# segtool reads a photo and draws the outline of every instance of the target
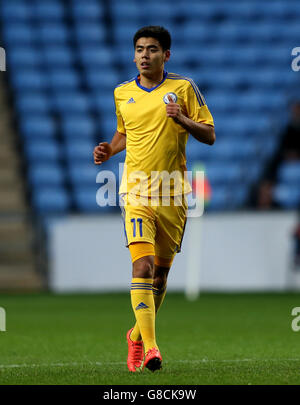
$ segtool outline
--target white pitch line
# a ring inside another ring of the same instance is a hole
[[[68,363],[52,363],[30,364],[14,364],[0,365],[0,369],[21,368],[51,367],[71,367],[93,365],[97,366],[114,365],[125,365],[127,362],[87,362],[83,363],[75,362],[70,362]],[[173,363],[228,363],[247,362],[272,361],[276,362],[283,361],[300,361],[300,359],[294,358],[285,359],[287,358],[275,359],[269,358],[271,359],[203,359],[187,360],[183,360],[165,361],[164,364]]]
[[[300,361],[300,359],[295,358],[291,358],[287,359],[286,358],[272,359],[273,358],[267,359],[258,359],[260,358],[254,359],[250,359],[244,358],[246,359],[212,359],[186,360],[176,360],[173,362],[184,363],[200,363],[219,362],[225,362],[223,363],[232,362],[246,362],[265,361]]]
[[[0,365],[0,369],[11,368],[24,368],[29,367],[27,368],[44,367],[66,367],[81,366],[94,365],[98,366],[109,365],[122,365],[127,363],[125,362],[90,362],[82,363],[74,362],[71,362],[67,363],[50,363],[30,364],[16,364]]]

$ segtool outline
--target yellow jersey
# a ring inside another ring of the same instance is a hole
[[[166,107],[169,93],[175,102],[179,104],[184,115],[196,122],[214,126],[213,119],[202,95],[192,79],[173,73],[164,72],[163,79],[158,85],[150,89],[141,86],[138,76],[117,86],[114,91],[117,121],[117,131],[126,135],[126,156],[119,194],[128,193],[149,197],[154,195],[159,196],[172,196],[190,193],[192,189],[186,176],[186,160],[185,149],[189,133],[171,118],[166,116]],[[163,181],[169,179],[170,188],[165,187]]]

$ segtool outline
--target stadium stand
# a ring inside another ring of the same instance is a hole
[[[259,179],[279,140],[279,130],[286,121],[286,112],[290,94],[299,84],[299,75],[291,70],[291,51],[300,37],[300,3],[295,0],[274,2],[253,0],[222,2],[214,0],[201,1],[191,0],[187,6],[184,0],[144,1],[142,7],[137,0],[123,1],[78,0],[60,1],[13,0],[1,3],[0,12],[2,41],[7,51],[9,83],[13,99],[17,125],[27,167],[28,179],[33,207],[41,214],[76,210],[80,212],[104,212],[95,202],[97,167],[93,166],[91,155],[94,145],[103,140],[110,140],[115,130],[113,87],[137,74],[133,61],[132,38],[136,30],[144,25],[163,25],[170,30],[173,40],[171,59],[166,66],[166,70],[192,77],[202,91],[215,120],[217,141],[213,147],[198,144],[191,136],[186,147],[189,170],[198,160],[203,163],[212,188],[212,198],[207,210],[225,210],[244,209],[249,203],[249,194]],[[286,208],[300,206],[300,195],[292,190],[299,180],[300,165],[281,167],[279,182],[274,194],[281,207]],[[104,164],[102,169],[113,168],[112,164]],[[114,211],[116,207],[106,207],[105,211]],[[113,162],[120,162],[124,154]]]

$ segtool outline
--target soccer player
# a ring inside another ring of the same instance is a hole
[[[152,371],[162,368],[162,357],[156,341],[155,328],[155,316],[165,297],[168,274],[175,254],[180,251],[186,221],[187,205],[185,195],[192,191],[186,176],[185,148],[189,133],[200,142],[212,145],[215,140],[215,136],[213,119],[202,95],[192,79],[165,71],[164,66],[170,57],[171,39],[169,32],[161,26],[148,26],[138,30],[134,36],[134,61],[139,72],[138,76],[117,86],[114,91],[117,121],[117,129],[110,144],[102,141],[94,150],[94,162],[99,165],[126,148],[126,156],[122,180],[119,192],[124,201],[123,214],[126,237],[132,260],[131,302],[137,323],[127,332],[128,354],[127,364],[129,371],[133,372],[147,368]],[[166,174],[179,173],[179,182],[169,177],[169,188],[164,188],[163,182]],[[175,203],[175,199],[179,194],[183,195],[181,204]],[[155,203],[149,204],[150,199],[154,196]],[[168,204],[163,203],[165,197],[169,197]]]

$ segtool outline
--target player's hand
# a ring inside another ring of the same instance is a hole
[[[175,103],[170,95],[168,95],[168,98],[169,102],[166,106],[166,110],[167,116],[173,118],[174,121],[179,124],[182,122],[182,119],[184,116],[181,111],[181,108],[179,104]]]
[[[112,148],[110,144],[106,142],[101,142],[103,143],[99,143],[99,145],[94,148],[93,157],[94,155],[94,163],[98,165],[100,165],[104,162],[108,160],[112,155]]]

